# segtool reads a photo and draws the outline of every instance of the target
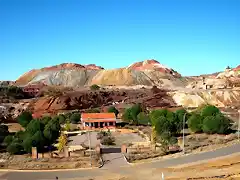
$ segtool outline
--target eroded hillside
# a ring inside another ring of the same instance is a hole
[[[47,85],[56,85],[73,87],[77,87],[88,86],[94,84],[105,86],[113,85],[114,86],[129,86],[142,85],[149,86],[156,85],[160,87],[183,87],[186,85],[184,80],[179,73],[172,69],[165,66],[161,64],[155,60],[145,60],[147,61],[138,62],[131,65],[127,67],[122,68],[118,68],[110,70],[106,70],[101,67],[94,65],[90,65],[70,64],[66,63],[55,66],[44,68],[37,70],[33,70],[22,75],[16,82],[17,85],[22,85],[38,83],[43,83]]]
[[[216,89],[214,90],[195,90],[181,91],[177,91],[169,93],[172,97],[173,99],[178,105],[186,107],[196,107],[200,106],[204,104],[210,104],[215,105],[220,107],[231,106],[239,106],[240,104],[240,89]]]

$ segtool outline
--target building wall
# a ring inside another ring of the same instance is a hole
[[[104,129],[108,128],[106,129],[116,128],[116,121],[102,122],[97,121],[95,122],[86,122],[82,121],[83,123],[83,128],[86,129],[97,129],[95,128],[100,129]],[[95,125],[97,122],[97,127],[95,127]],[[102,123],[102,128],[101,126]]]

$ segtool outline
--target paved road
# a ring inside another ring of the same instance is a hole
[[[102,169],[112,169],[117,168],[117,169],[122,166],[130,166],[124,158],[125,157],[121,154],[123,153],[109,153],[107,154],[103,154],[104,166],[103,165]]]
[[[183,157],[169,159],[167,160],[161,160],[149,163],[145,163],[136,165],[129,167],[122,167],[110,169],[94,169],[80,170],[62,171],[58,171],[50,172],[52,171],[44,172],[10,172],[6,173],[1,176],[0,175],[0,179],[15,180],[45,180],[49,179],[53,180],[57,175],[59,178],[59,180],[65,179],[76,178],[89,178],[99,177],[106,173],[115,173],[123,175],[130,175],[134,171],[136,172],[147,168],[151,169],[158,168],[169,167],[183,164],[188,163],[220,157],[228,155],[235,153],[238,153],[240,149],[240,144],[239,144],[223,148],[210,152],[201,153],[199,154],[187,155]]]

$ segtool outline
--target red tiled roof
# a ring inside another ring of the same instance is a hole
[[[114,113],[82,113],[81,116],[82,119],[111,119],[115,118],[114,119],[116,118]]]

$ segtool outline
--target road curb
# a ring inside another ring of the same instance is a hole
[[[129,165],[133,166],[134,164],[129,162],[126,157],[124,153],[122,153],[122,155],[124,159],[127,163]]]
[[[11,169],[0,169],[0,172],[48,172],[63,171],[75,171],[84,170],[82,171],[86,170],[89,170],[98,169],[98,167],[93,167],[91,168],[83,168],[67,169],[57,169],[43,170],[37,169],[27,170]]]
[[[102,168],[104,165],[104,161],[102,157],[103,156],[100,156],[101,164],[98,168]]]

